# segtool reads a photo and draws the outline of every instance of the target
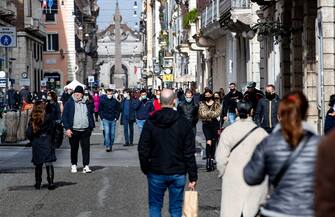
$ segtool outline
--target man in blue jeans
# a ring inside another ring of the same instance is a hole
[[[118,101],[114,98],[113,97],[113,91],[110,89],[106,89],[106,94],[101,97],[99,108],[99,115],[102,121],[104,130],[104,144],[106,148],[106,152],[108,152],[112,151],[112,147],[114,143],[115,134],[116,122],[119,118],[120,112],[120,105]]]
[[[176,99],[174,92],[168,89],[164,89],[161,93],[160,102],[163,110],[156,111],[145,123],[138,146],[139,157],[142,172],[147,175],[149,190],[149,217],[161,217],[161,212],[165,191],[169,189],[169,211],[171,217],[182,217],[182,208],[184,189],[186,182],[186,173],[188,173],[189,182],[188,187],[194,191],[197,179],[197,167],[195,157],[195,138],[192,129],[192,125],[188,120],[173,109]]]
[[[121,104],[121,123],[124,127],[124,134],[125,142],[124,146],[131,146],[133,145],[134,131],[134,122],[136,121],[135,114],[134,105],[134,100],[131,95],[131,91],[129,89],[125,89],[123,94],[124,98],[124,99]]]
[[[146,90],[145,91],[144,89],[140,91],[140,95],[139,99],[134,101],[134,108],[136,112],[136,123],[140,130],[142,130],[143,127],[145,122],[149,117],[151,112],[155,111],[154,110],[153,106],[153,102],[149,99],[148,98]]]

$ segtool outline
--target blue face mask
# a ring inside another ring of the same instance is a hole
[[[143,101],[144,100],[147,99],[147,96],[142,96]]]

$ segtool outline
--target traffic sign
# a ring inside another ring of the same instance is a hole
[[[9,27],[4,26],[0,27],[0,47],[16,47],[16,27]]]
[[[88,81],[89,83],[93,83],[94,81],[94,76],[88,76]]]
[[[0,71],[0,78],[5,78],[6,76],[6,72],[4,71]]]
[[[163,81],[166,82],[173,82],[173,77],[174,79],[173,74],[164,74],[163,77]]]

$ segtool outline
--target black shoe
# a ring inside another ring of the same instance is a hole
[[[128,144],[131,146],[134,146],[134,144],[132,143]]]
[[[111,152],[111,148],[106,148],[106,152]]]
[[[210,160],[211,159],[207,158],[206,163],[206,171],[209,172],[211,171]]]
[[[132,146],[128,143],[126,143],[122,146]]]
[[[41,183],[36,183],[34,186],[34,187],[36,190],[40,190],[41,188]]]
[[[54,184],[54,168],[51,164],[50,166],[46,166],[47,174],[48,186],[48,190],[53,190],[57,187]]]
[[[211,171],[214,171],[215,170],[214,159],[210,159],[210,167]]]

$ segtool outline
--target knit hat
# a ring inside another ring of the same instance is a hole
[[[248,82],[247,87],[248,88],[255,88],[256,86],[256,82]]]
[[[84,94],[84,90],[82,86],[78,86],[74,89],[74,93],[79,93]]]

